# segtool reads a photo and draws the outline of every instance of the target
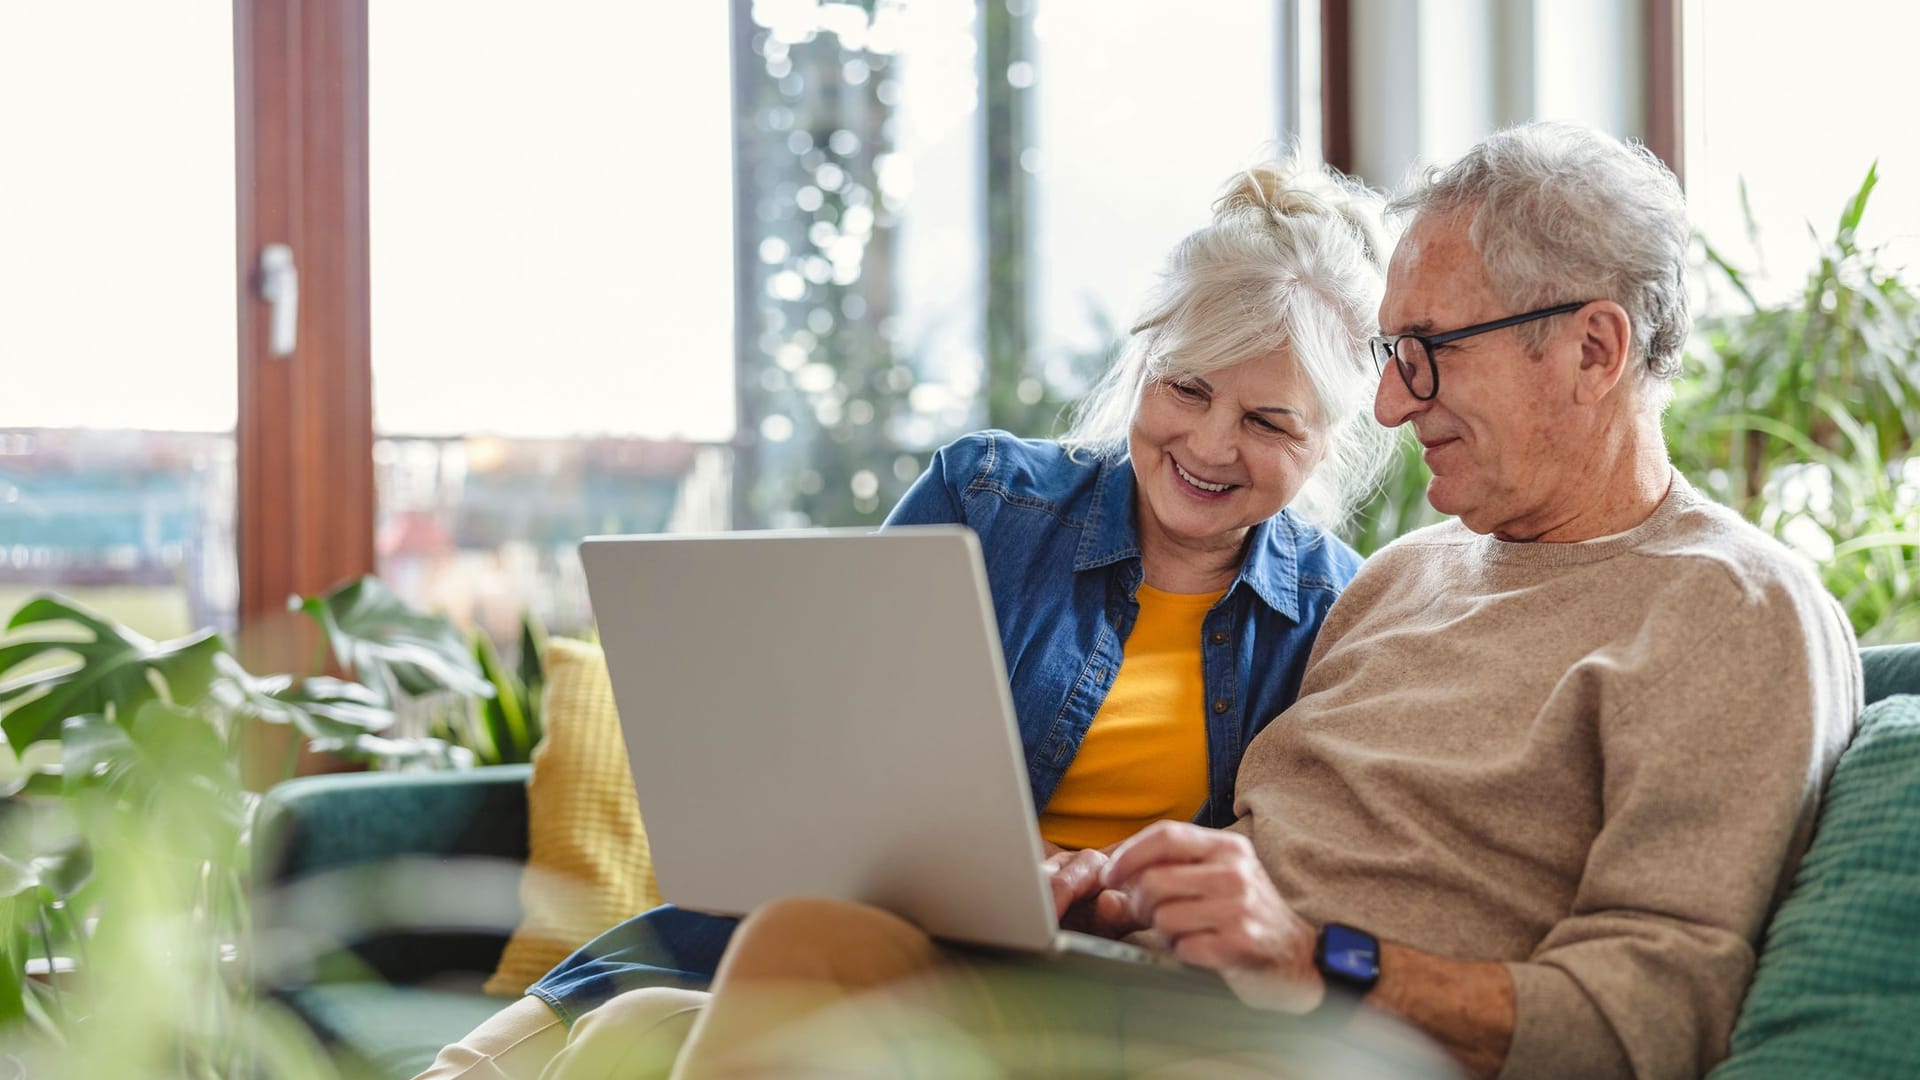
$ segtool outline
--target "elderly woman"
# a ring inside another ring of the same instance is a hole
[[[1223,826],[1230,820],[1240,750],[1295,698],[1309,649],[1330,606],[1361,560],[1329,531],[1369,489],[1386,454],[1385,433],[1367,417],[1375,376],[1365,350],[1380,296],[1387,243],[1375,194],[1323,170],[1276,162],[1237,174],[1215,203],[1213,221],[1177,246],[1113,370],[1081,404],[1070,433],[1056,442],[977,432],[941,449],[886,524],[963,523],[980,537],[1040,828],[1050,852],[1113,845],[1159,819]],[[448,1047],[424,1077],[538,1076],[565,1043],[567,1025],[616,994],[639,986],[701,986],[713,971],[735,923],[666,907],[631,920],[585,947],[461,1043]]]

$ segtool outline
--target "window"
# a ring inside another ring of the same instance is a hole
[[[237,590],[234,538],[236,405],[233,26],[228,5],[122,5],[111,20],[69,4],[0,6],[0,139],[11,161],[0,178],[0,367],[0,612],[11,614],[30,593],[55,588],[152,636],[171,636],[208,623],[232,628]]]
[[[369,6],[371,300],[378,571],[402,596],[513,641],[524,610],[555,630],[578,632],[590,624],[575,545],[587,533],[724,528],[734,419],[733,228],[727,5],[696,2],[648,4],[589,0],[553,7],[444,1]]]
[[[1911,97],[1907,65],[1910,43],[1920,32],[1920,10],[1866,0],[1834,0],[1813,12],[1788,0],[1688,0],[1685,9],[1685,76],[1687,188],[1696,225],[1707,240],[1743,269],[1762,272],[1754,282],[1764,299],[1782,300],[1801,288],[1817,256],[1817,242],[1831,242],[1842,209],[1877,160],[1879,180],[1860,226],[1861,246],[1885,245],[1888,266],[1920,264],[1920,147],[1889,114]],[[1750,209],[1759,245],[1749,242],[1745,211]]]

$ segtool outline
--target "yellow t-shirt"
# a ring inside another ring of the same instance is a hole
[[[1224,593],[1172,594],[1142,584],[1135,595],[1140,608],[1113,684],[1039,822],[1044,838],[1067,848],[1102,847],[1122,839],[1157,820],[1192,820],[1209,794],[1201,635],[1205,615]]]

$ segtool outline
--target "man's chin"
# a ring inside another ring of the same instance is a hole
[[[1461,491],[1459,483],[1437,475],[1430,478],[1426,493],[1427,501],[1437,512],[1450,517],[1460,517],[1469,528],[1473,527],[1470,517],[1474,502]]]

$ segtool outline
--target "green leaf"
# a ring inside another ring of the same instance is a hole
[[[14,889],[16,864],[0,855],[0,1031],[12,1031],[16,1025],[28,1020],[27,995],[29,990],[24,970],[30,947],[30,940],[25,927],[38,911],[38,889],[32,886]]]
[[[1858,190],[1849,200],[1841,215],[1838,231],[1837,243],[1850,242],[1863,216],[1870,194],[1877,184],[1877,168],[1878,162],[1877,157],[1871,164]]]
[[[1737,268],[1715,247],[1703,239],[1702,243],[1706,257],[1728,280],[1731,285],[1736,289],[1751,308],[1757,310],[1762,306],[1746,283],[1742,272]]]
[[[482,704],[480,711],[484,740],[491,744],[490,748],[474,747],[482,763],[493,764],[524,761],[531,748],[527,742],[527,724],[522,704],[527,693],[516,676],[504,666],[490,637],[482,630],[477,629],[472,633],[474,654],[478,665],[495,689],[494,695]]]
[[[323,628],[336,661],[369,683],[383,673],[392,678],[396,687],[412,697],[446,689],[474,696],[488,696],[493,690],[478,670],[459,631],[446,618],[423,614],[410,607],[376,578],[369,576],[345,584],[323,596],[295,599],[291,605],[312,617]]]
[[[293,726],[308,737],[344,737],[358,733],[384,730],[393,723],[393,713],[384,695],[362,684],[323,676],[297,680],[288,675],[254,676],[229,659],[223,666],[225,676],[212,687],[211,698],[232,717]]]
[[[9,619],[8,630],[34,629],[32,637],[0,649],[0,680],[27,660],[62,653],[76,656],[78,663],[30,675],[0,688],[0,701],[16,701],[0,721],[0,728],[10,745],[18,749],[57,734],[66,718],[88,714],[112,714],[123,722],[144,703],[165,695],[176,702],[191,703],[202,699],[217,674],[213,658],[228,653],[225,643],[213,629],[159,644],[78,604],[50,595],[33,598]]]
[[[336,754],[351,760],[370,760],[403,767],[456,768],[472,768],[475,764],[475,756],[470,749],[433,738],[392,739],[377,735],[364,734],[342,739],[314,739],[312,746],[317,752]]]
[[[360,684],[326,677],[303,679],[276,695],[276,699],[293,709],[293,724],[309,738],[335,737],[344,738],[387,730],[394,723],[395,715],[382,694]]]
[[[11,899],[37,891],[40,886],[40,878],[37,868],[31,863],[19,862],[0,852],[0,899]]]

